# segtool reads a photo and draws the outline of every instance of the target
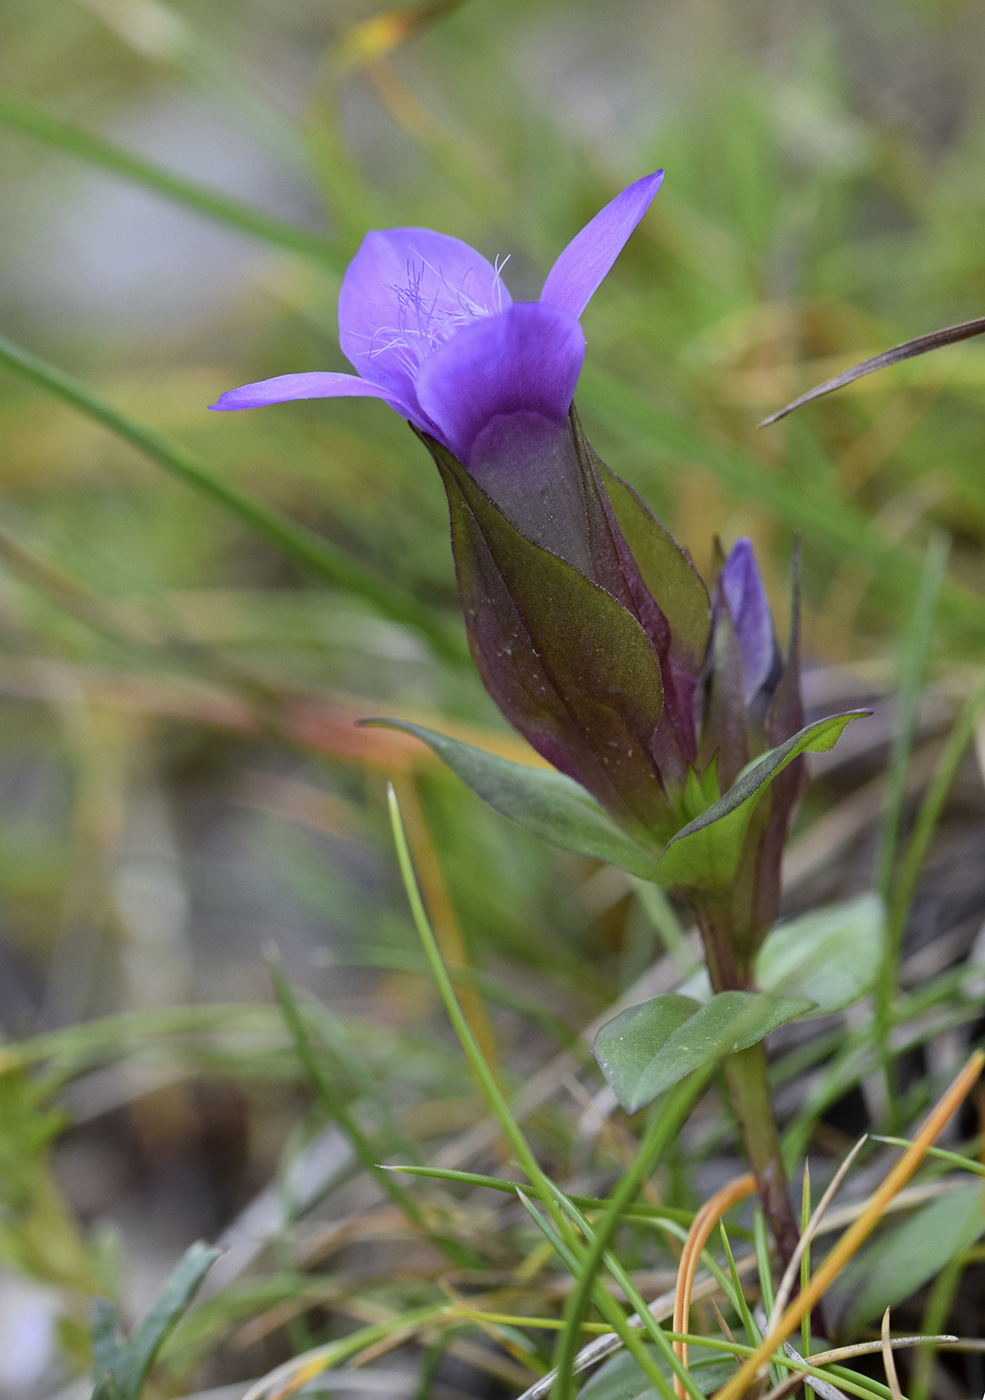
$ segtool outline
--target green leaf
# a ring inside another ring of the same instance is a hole
[[[919,1288],[937,1275],[948,1262],[971,1247],[985,1231],[985,1214],[981,1182],[974,1182],[921,1208],[904,1223],[886,1232],[852,1261],[829,1291],[831,1316],[840,1316],[840,1329],[852,1334],[913,1294]]]
[[[623,1351],[614,1356],[601,1367],[578,1393],[577,1400],[657,1400],[658,1392],[636,1361],[629,1353]],[[693,1344],[689,1348],[688,1369],[703,1394],[710,1395],[727,1381],[735,1371],[735,1360],[730,1356]],[[654,1348],[653,1358],[656,1365],[672,1380],[672,1371]]]
[[[756,982],[763,990],[782,995],[808,998],[817,1003],[818,1013],[834,1012],[855,1003],[873,989],[881,964],[886,918],[885,906],[877,893],[869,892],[853,899],[818,909],[776,926],[765,939],[756,961]]]
[[[148,1312],[124,1344],[114,1342],[115,1311],[102,1300],[94,1309],[93,1323],[95,1399],[138,1400],[148,1373],[160,1348],[191,1301],[206,1274],[221,1254],[221,1250],[198,1242],[188,1249]]]
[[[408,732],[428,744],[466,785],[493,808],[541,838],[561,848],[607,862],[647,881],[657,879],[658,859],[626,834],[584,788],[557,770],[530,767],[487,752],[418,725],[395,719],[365,719],[364,724],[380,725]]]
[[[122,1354],[118,1333],[118,1312],[115,1304],[108,1299],[96,1298],[92,1303],[90,1328],[92,1355],[92,1366],[95,1383],[93,1400],[110,1400],[116,1394],[115,1367]]]
[[[755,982],[760,990],[774,994],[806,998],[816,1003],[815,1015],[829,1014],[851,1005],[870,992],[878,979],[886,921],[886,909],[877,893],[869,893],[813,911],[776,926],[766,937],[755,962]],[[713,996],[706,968],[702,968],[677,988],[677,993],[706,1003]]]
[[[714,996],[705,1006],[678,994],[666,994],[625,1010],[602,1027],[592,1047],[603,1073],[627,1112],[634,1113],[694,1069],[755,1044],[779,1026],[813,1008],[813,1002],[800,998],[776,997],[769,994],[731,991]]]
[[[734,883],[739,867],[746,833],[758,801],[769,783],[803,752],[830,750],[850,721],[869,712],[854,711],[816,721],[747,767],[727,793],[670,839],[660,863],[660,883],[669,888],[685,891],[697,888],[706,893],[727,893]]]

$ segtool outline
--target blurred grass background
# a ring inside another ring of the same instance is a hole
[[[746,1],[434,0],[385,13],[352,0],[7,0],[0,12],[0,331],[203,461],[216,478],[313,531],[330,546],[321,572],[10,366],[0,370],[0,1027],[45,1074],[25,1079],[16,1054],[2,1080],[0,1394],[47,1394],[82,1343],[85,1299],[108,1289],[137,1311],[188,1240],[220,1232],[273,1174],[309,1108],[302,1074],[272,1010],[262,950],[275,943],[292,978],[332,1009],[326,1044],[349,1096],[360,1102],[360,1066],[419,1141],[460,1131],[480,1114],[465,1068],[441,1038],[390,852],[382,783],[395,776],[446,957],[475,971],[502,1058],[518,1083],[635,978],[659,946],[659,921],[617,880],[534,845],[441,775],[413,742],[351,725],[360,714],[405,713],[517,753],[465,657],[440,483],[404,424],[374,401],[296,403],[241,415],[209,415],[205,405],[238,383],[291,371],[347,368],[335,340],[339,278],[366,228],[420,223],[510,259],[505,278],[515,297],[534,297],[555,255],[599,206],[641,173],[666,166],[664,189],[584,318],[589,353],[577,400],[590,438],[706,568],[715,536],[752,535],[781,619],[794,532],[802,531],[807,639],[816,706],[885,693],[934,529],[954,540],[932,651],[935,671],[960,692],[985,640],[985,485],[981,457],[985,349],[973,342],[872,378],[766,432],[756,421],[811,384],[887,344],[985,311],[985,12],[974,0]],[[287,1344],[276,1334],[215,1374],[255,1374]],[[824,885],[828,894],[866,886],[866,847]],[[90,1040],[72,1027],[120,1013]],[[168,1020],[174,1006],[201,1007],[199,1021]]]

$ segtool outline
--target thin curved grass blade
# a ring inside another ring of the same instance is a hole
[[[839,389],[867,375],[926,353],[985,333],[985,316],[974,319],[919,336],[863,361],[801,395],[776,412],[762,420],[758,426],[762,428],[773,424],[804,405]]]

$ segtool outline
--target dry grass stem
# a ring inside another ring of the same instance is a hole
[[[899,1381],[892,1350],[890,1334],[890,1309],[887,1307],[883,1315],[881,1326],[881,1343],[884,1366],[888,1385],[892,1395],[892,1400],[903,1400],[902,1392]]]
[[[784,1273],[777,1291],[766,1331],[771,1331],[782,1314],[795,1284],[800,1263],[811,1242],[817,1233],[826,1212],[867,1138],[863,1136],[854,1146],[843,1161],[822,1196]]]

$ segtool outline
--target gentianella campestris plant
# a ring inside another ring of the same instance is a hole
[[[229,391],[213,407],[230,411],[304,398],[366,396],[378,397],[406,419],[433,456],[448,496],[458,586],[472,654],[484,684],[504,715],[557,772],[534,771],[416,729],[492,805],[562,846],[603,857],[665,885],[690,905],[700,925],[714,998],[708,1008],[679,995],[637,1008],[597,1055],[622,1102],[631,1112],[668,1086],[662,1048],[675,1044],[673,1078],[692,1066],[678,1044],[703,1016],[699,1057],[722,1057],[738,1122],[781,1253],[789,1259],[797,1241],[767,1085],[763,1035],[810,1003],[755,994],[754,958],[777,913],[781,849],[805,779],[803,752],[832,746],[851,715],[805,727],[800,687],[796,593],[790,644],[783,654],[751,543],[740,539],[721,561],[712,590],[632,488],[607,468],[585,437],[572,402],[586,350],[580,317],[658,191],[664,174],[658,170],[624,189],[581,230],[555,261],[537,302],[513,302],[497,265],[454,237],[418,227],[369,232],[346,273],[339,298],[339,339],[357,374],[316,371],[273,378]]]

